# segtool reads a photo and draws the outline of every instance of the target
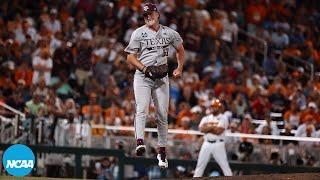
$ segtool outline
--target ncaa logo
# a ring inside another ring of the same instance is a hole
[[[4,152],[2,162],[5,169],[10,175],[15,176],[25,176],[29,174],[32,170],[34,167],[35,161],[35,157],[31,149],[28,147],[24,145],[20,144],[16,144],[11,146]]]

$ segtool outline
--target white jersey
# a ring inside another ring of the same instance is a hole
[[[169,55],[169,51],[170,45],[177,49],[178,47],[183,41],[179,34],[172,29],[166,26],[160,25],[160,29],[157,32],[153,30],[146,25],[144,25],[137,29],[132,33],[129,45],[125,48],[125,52],[133,54],[137,54],[139,61],[146,66],[155,65],[161,65],[167,63],[167,58]]]
[[[204,125],[207,123],[212,123],[219,127],[226,129],[228,128],[229,124],[228,118],[223,114],[218,114],[220,115],[214,116],[213,113],[202,118],[199,125],[199,129]],[[211,133],[207,133],[204,135],[204,139],[207,140],[211,141],[212,140],[223,139],[224,141],[225,135],[225,131],[218,135]]]

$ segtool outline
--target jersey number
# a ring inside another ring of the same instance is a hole
[[[169,54],[169,48],[163,48],[163,57],[167,57]]]

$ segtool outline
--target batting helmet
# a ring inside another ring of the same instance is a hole
[[[219,99],[215,99],[211,102],[211,106],[216,108],[220,108],[222,105],[221,101]]]
[[[154,11],[158,12],[158,10],[155,4],[151,3],[146,3],[145,5],[144,3],[143,10],[143,16],[146,16],[150,14]]]

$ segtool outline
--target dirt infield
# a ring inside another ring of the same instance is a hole
[[[199,178],[195,178],[198,179],[204,179],[223,180],[320,180],[320,173],[299,173],[295,174],[274,174],[256,175],[246,175],[242,176],[224,177],[215,177]]]

